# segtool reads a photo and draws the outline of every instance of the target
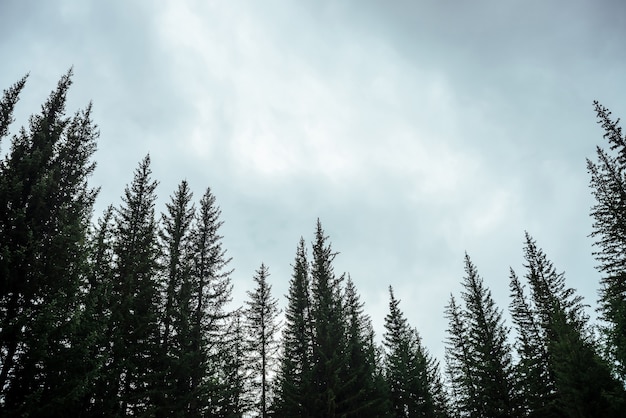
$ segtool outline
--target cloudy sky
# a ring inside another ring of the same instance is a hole
[[[299,236],[311,241],[318,216],[338,253],[336,271],[351,273],[380,336],[388,302],[387,286],[392,285],[410,322],[418,328],[430,350],[442,360],[446,324],[442,312],[451,292],[458,293],[463,272],[463,255],[466,250],[505,311],[508,305],[508,267],[522,273],[522,243],[525,229],[593,307],[599,279],[591,253],[589,208],[592,204],[584,161],[603,140],[591,105],[594,98],[626,118],[626,3],[619,1],[454,1],[448,0],[398,1],[248,1],[172,0],[168,1],[2,0],[0,4],[0,88],[6,88],[29,71],[30,77],[17,109],[14,133],[38,109],[60,77],[72,65],[75,75],[68,108],[71,113],[92,101],[101,134],[93,185],[102,187],[95,215],[112,203],[116,205],[138,162],[149,152],[159,187],[159,211],[182,179],[188,179],[197,199],[210,186],[222,208],[224,244],[233,258],[234,306],[242,302],[261,261],[269,265],[274,292],[283,306]]]

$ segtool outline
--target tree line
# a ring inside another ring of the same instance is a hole
[[[582,300],[529,234],[525,234],[523,275],[510,270],[510,327],[467,253],[461,294],[451,295],[444,312],[448,325],[443,366],[425,348],[417,329],[409,324],[392,287],[380,345],[351,276],[334,272],[335,253],[319,219],[309,246],[304,238],[297,243],[283,316],[269,282],[270,269],[262,263],[252,278],[254,285],[242,307],[231,309],[231,259],[222,243],[220,209],[210,188],[196,202],[187,182],[182,180],[159,215],[155,210],[157,180],[153,179],[149,156],[140,162],[118,205],[108,207],[94,224],[93,207],[99,190],[89,185],[99,131],[91,116],[91,104],[68,117],[65,107],[73,73],[65,73],[42,107],[10,141],[10,148],[0,162],[0,415],[9,416],[296,417],[620,417],[626,415],[626,138],[606,107],[593,103],[609,147],[597,147],[597,159],[587,161],[595,203],[591,211],[596,258],[601,276],[599,292],[600,326],[591,323]],[[0,140],[8,136],[15,106],[27,80],[26,76],[4,91],[0,104]]]

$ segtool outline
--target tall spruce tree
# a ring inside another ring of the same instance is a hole
[[[389,291],[390,297],[389,312],[385,318],[385,332],[383,336],[383,343],[386,349],[385,362],[385,374],[387,381],[392,414],[393,417],[443,417],[447,416],[447,406],[440,379],[438,377],[438,366],[423,346],[416,330],[410,327],[399,306],[399,300],[395,298],[391,285]]]
[[[382,417],[387,411],[385,402],[386,396],[382,382],[377,378],[380,376],[376,361],[376,350],[372,325],[369,317],[364,314],[362,303],[355,285],[350,276],[348,276],[343,294],[344,306],[345,327],[347,334],[347,362],[343,380],[347,382],[345,393],[346,401],[346,409],[352,416],[367,417]]]
[[[537,310],[532,301],[528,299],[524,291],[524,287],[515,273],[511,268],[510,277],[510,286],[511,294],[510,311],[517,333],[517,338],[515,344],[518,360],[515,369],[516,396],[519,402],[521,416],[538,417],[557,417],[561,415],[555,403],[556,391],[554,377],[549,365],[545,334]]]
[[[249,389],[249,372],[246,362],[246,352],[243,321],[241,311],[237,310],[228,317],[228,327],[219,349],[219,355],[215,358],[218,362],[217,375],[218,385],[213,393],[214,397],[211,402],[209,415],[213,417],[228,418],[240,418],[249,414],[253,407]]]
[[[160,297],[159,268],[160,247],[158,240],[158,229],[154,207],[156,198],[155,191],[158,183],[151,178],[150,157],[146,156],[135,171],[133,181],[124,191],[123,204],[116,210],[115,225],[115,240],[113,248],[115,257],[114,276],[111,298],[111,313],[110,328],[112,357],[108,372],[109,376],[108,395],[115,410],[104,412],[109,415],[127,415],[150,416],[155,414],[154,399],[162,388],[162,379],[158,361],[162,358],[160,341],[159,318]]]
[[[114,233],[114,206],[109,206],[105,211],[90,234],[89,245],[89,272],[85,286],[85,306],[82,321],[84,332],[84,340],[88,342],[90,349],[89,354],[84,358],[93,361],[96,366],[89,376],[90,383],[89,388],[82,401],[84,414],[88,416],[103,416],[109,411],[115,410],[116,397],[109,395],[108,386],[110,382],[107,366],[111,363],[112,359],[110,347],[111,339],[110,326],[112,302],[111,298],[114,281],[114,252],[113,247],[115,238]]]
[[[604,137],[608,144],[609,151],[599,146],[596,148],[597,158],[595,162],[587,158],[587,169],[591,176],[590,185],[595,202],[591,210],[593,221],[593,231],[591,235],[594,239],[597,250],[594,254],[599,263],[598,268],[602,275],[599,296],[599,311],[605,324],[602,329],[605,340],[605,347],[615,372],[622,382],[626,385],[626,139],[619,124],[619,119],[612,119],[610,110],[594,101],[594,106],[598,121],[604,131]]]
[[[161,390],[157,395],[157,415],[170,417],[179,414],[188,413],[187,408],[192,402],[191,396],[197,395],[189,390],[189,377],[192,372],[188,363],[187,347],[192,315],[190,310],[191,290],[191,228],[195,210],[192,203],[192,194],[186,181],[182,181],[166,206],[166,212],[162,217],[162,227],[160,233],[163,259],[162,264],[164,277],[163,302],[164,306],[161,319],[162,348],[161,352],[163,357],[160,361],[160,366],[163,373],[163,381]]]
[[[87,348],[78,331],[83,302],[80,289],[87,272],[87,237],[91,213],[97,190],[90,188],[87,182],[96,165],[91,160],[96,147],[97,129],[91,118],[91,105],[70,117],[65,117],[65,103],[72,75],[71,69],[60,80],[38,114],[30,117],[28,129],[24,128],[13,137],[10,150],[0,164],[0,404],[2,413],[20,415],[60,414],[65,411],[76,411],[78,399],[84,394],[89,383],[84,380],[90,364],[82,361]],[[7,134],[14,107],[25,82],[25,77],[5,92],[0,103],[0,140]]]
[[[332,264],[336,254],[332,249],[325,234],[319,219],[316,226],[315,240],[312,245],[311,278],[311,319],[314,331],[312,355],[312,386],[310,394],[316,416],[334,417],[349,413],[344,395],[348,383],[342,378],[346,373],[346,349],[347,342],[341,295],[343,276],[336,277]]]
[[[285,312],[285,322],[282,333],[282,346],[276,382],[276,396],[274,406],[276,416],[295,417],[314,417],[313,409],[309,395],[311,390],[312,354],[312,341],[313,335],[311,317],[310,283],[309,266],[307,257],[305,240],[301,238],[298,244],[287,296],[287,306]]]
[[[189,282],[191,324],[186,340],[185,351],[186,365],[191,373],[189,377],[189,392],[192,396],[192,401],[188,407],[190,416],[212,415],[212,407],[220,402],[224,376],[221,370],[225,361],[222,357],[226,354],[223,342],[230,339],[229,330],[238,330],[228,325],[230,321],[226,306],[230,301],[232,292],[231,276],[232,270],[228,269],[231,258],[227,256],[222,244],[222,236],[218,233],[224,222],[220,219],[221,211],[210,188],[207,188],[200,202],[192,228],[191,239],[192,262],[190,284]]]
[[[542,250],[537,247],[535,242],[527,232],[524,250],[527,271],[526,278],[530,285],[532,298],[542,333],[547,354],[547,367],[554,380],[555,404],[559,411],[566,416],[579,417],[604,416],[602,417],[622,416],[626,411],[624,407],[624,388],[612,376],[607,363],[598,355],[596,345],[589,327],[581,297],[571,288],[566,287],[564,274],[557,272]]]
[[[448,346],[449,371],[456,374],[451,377],[455,392],[460,396],[460,405],[464,413],[470,416],[493,417],[510,417],[515,415],[516,411],[511,350],[507,340],[508,330],[504,324],[501,311],[497,308],[489,290],[485,286],[474,265],[466,253],[465,258],[465,276],[462,283],[463,289],[461,296],[465,304],[465,310],[458,310],[453,298],[447,310],[447,315],[450,322]]]
[[[467,330],[464,317],[455,297],[450,294],[450,299],[445,309],[445,316],[448,320],[449,324],[447,331],[448,336],[445,343],[446,372],[451,386],[453,406],[455,410],[455,416],[483,417],[483,405],[477,402],[477,378],[474,368],[473,352],[467,337]]]
[[[262,263],[253,278],[256,285],[253,291],[248,293],[248,298],[244,312],[245,322],[245,328],[247,332],[246,349],[248,356],[248,364],[250,371],[251,385],[250,389],[254,400],[254,409],[258,416],[267,418],[270,410],[269,400],[271,399],[272,377],[274,373],[278,348],[277,334],[279,325],[276,319],[279,313],[278,302],[271,294],[271,285],[266,281],[269,274],[268,268]]]

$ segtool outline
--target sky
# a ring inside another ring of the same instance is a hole
[[[232,308],[242,305],[260,263],[268,265],[274,293],[283,309],[299,237],[311,243],[318,217],[337,254],[335,273],[348,272],[358,289],[380,339],[391,285],[409,322],[420,331],[425,346],[442,362],[447,325],[443,312],[451,294],[459,294],[466,251],[507,317],[509,267],[522,274],[524,230],[529,232],[590,306],[588,312],[593,317],[599,277],[592,254],[591,196],[585,158],[594,158],[596,145],[605,145],[591,105],[597,99],[617,116],[626,116],[626,3],[619,1],[480,0],[469,2],[442,0],[404,1],[329,0],[309,1],[113,0],[105,2],[78,0],[0,0],[0,88],[4,90],[28,72],[30,76],[15,113],[14,134],[39,108],[62,75],[72,66],[74,75],[68,103],[69,115],[93,102],[93,118],[101,130],[92,185],[102,187],[94,212],[97,218],[109,204],[117,205],[141,158],[150,154],[154,178],[159,181],[157,209],[159,214],[182,179],[188,180],[197,202],[209,186],[222,210],[224,244],[234,267]]]

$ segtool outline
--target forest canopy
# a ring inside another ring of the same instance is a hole
[[[580,296],[528,232],[522,250],[525,262],[523,272],[509,271],[510,304],[499,307],[469,254],[465,254],[460,294],[451,294],[443,314],[448,323],[444,360],[435,358],[423,343],[418,329],[409,323],[393,287],[389,285],[383,335],[378,338],[351,275],[335,272],[336,252],[319,219],[314,227],[310,244],[304,237],[297,241],[284,312],[270,284],[271,267],[261,263],[250,281],[254,285],[242,307],[231,307],[233,289],[231,261],[220,231],[223,223],[217,199],[209,186],[198,200],[185,179],[173,190],[163,213],[156,213],[156,185],[149,155],[140,161],[121,197],[121,203],[93,216],[98,189],[90,184],[99,132],[89,105],[68,117],[65,101],[73,79],[69,70],[26,126],[10,138],[9,148],[0,162],[0,414],[4,416],[101,416],[447,417],[623,417],[626,413],[626,137],[608,109],[594,101],[594,108],[608,147],[598,146],[595,159],[586,160],[594,203],[591,214],[599,273],[599,324],[592,323]],[[0,140],[7,140],[16,103],[27,82],[26,76],[4,91],[0,104]]]

